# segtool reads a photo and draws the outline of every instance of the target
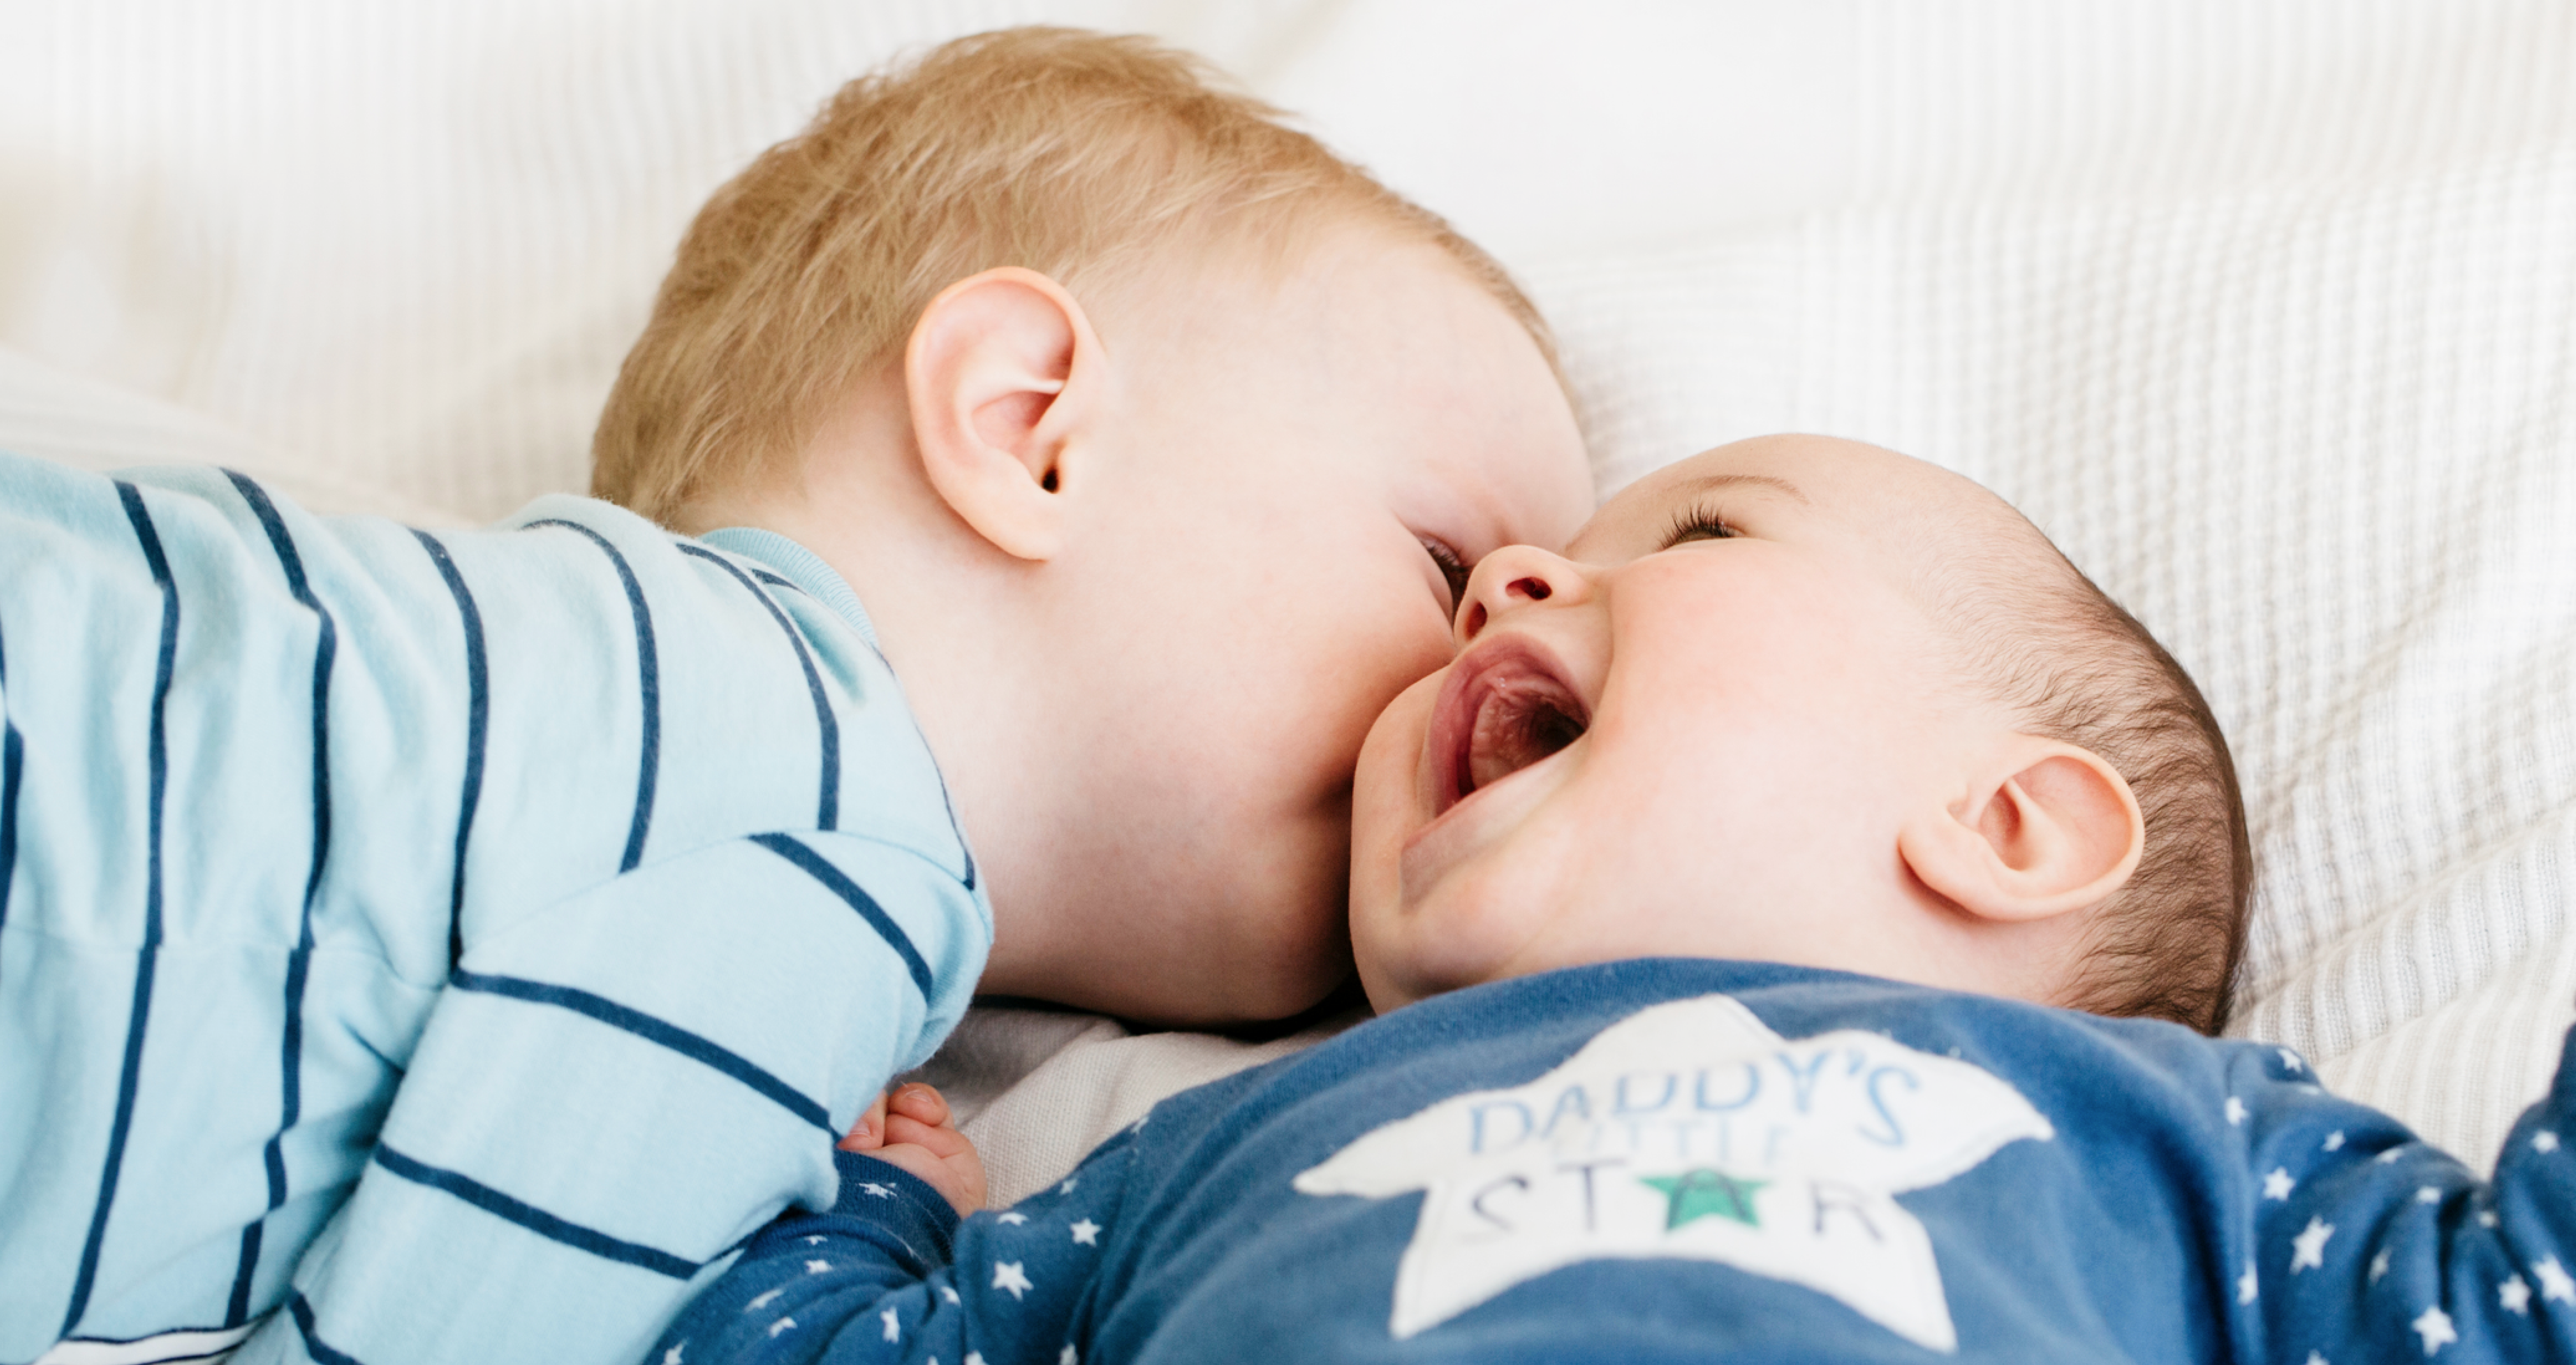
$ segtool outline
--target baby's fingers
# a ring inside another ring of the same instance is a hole
[[[923,1125],[936,1128],[950,1123],[951,1111],[943,1096],[935,1087],[922,1083],[910,1083],[896,1089],[886,1100],[887,1109]]]
[[[909,1143],[921,1146],[944,1159],[972,1149],[967,1139],[953,1127],[951,1110],[944,1099],[933,1087],[919,1083],[905,1085],[891,1095],[882,1127],[883,1140],[886,1144]]]
[[[850,1132],[835,1144],[842,1150],[862,1152],[876,1150],[886,1143],[886,1126],[889,1108],[889,1096],[881,1092],[855,1123]]]

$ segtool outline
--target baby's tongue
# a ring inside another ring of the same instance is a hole
[[[1469,737],[1466,792],[1478,790],[1554,754],[1580,737],[1586,727],[1569,712],[1573,709],[1553,684],[1538,679],[1515,679],[1494,687],[1480,706]]]

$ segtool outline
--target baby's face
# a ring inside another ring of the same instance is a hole
[[[1108,728],[1127,750],[1100,756],[1099,796],[1132,831],[1119,857],[1122,1010],[1171,1020],[1287,1014],[1318,997],[1347,970],[1345,914],[1352,770],[1369,725],[1398,691],[1449,659],[1452,601],[1468,565],[1506,543],[1563,544],[1593,505],[1588,469],[1571,409],[1536,344],[1508,311],[1432,248],[1361,240],[1323,249],[1285,284],[1224,278],[1101,323],[1122,375],[1150,377],[1151,391],[1130,390],[1127,440],[1160,453],[1112,504],[1127,522],[1099,541],[1118,562],[1090,579],[1116,589],[1081,606],[1096,644],[1094,689],[1123,710]]]
[[[1818,437],[1773,437],[1726,446],[1659,471],[1605,504],[1560,556],[1515,546],[1480,563],[1456,625],[1457,659],[1403,693],[1372,729],[1360,764],[1355,813],[1351,930],[1363,982],[1381,1010],[1470,984],[1581,963],[1660,954],[1775,960],[1924,980],[1920,915],[1934,914],[1895,851],[1896,826],[1957,776],[1956,746],[1999,717],[1956,687],[1942,637],[1920,603],[1922,574],[1943,538],[1993,518],[2003,505],[1970,483],[1894,453]]]

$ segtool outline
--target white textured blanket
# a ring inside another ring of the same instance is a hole
[[[477,0],[389,9],[312,1],[208,5],[28,1],[0,12],[0,348],[0,440],[103,460],[151,443],[264,461],[332,505],[481,518],[582,479],[589,422],[688,212],[725,173],[798,122],[839,81],[914,43],[1028,18],[1156,30],[1203,49],[1505,256],[1556,317],[1605,483],[1746,433],[1806,428],[1876,440],[1959,467],[2020,503],[2195,670],[2235,739],[2264,870],[2238,1028],[2306,1048],[2331,1080],[2480,1162],[2544,1079],[2576,994],[2576,134],[2576,9],[2474,0],[1604,4],[1509,11],[1474,3],[602,3]],[[1055,1057],[978,1115],[1006,1192],[1026,1188],[1161,1092],[1271,1050],[1000,1015],[981,1035],[995,1077]],[[239,434],[193,447],[166,406],[100,436],[76,415],[117,401],[62,371],[139,391]]]

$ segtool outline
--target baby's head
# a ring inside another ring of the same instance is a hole
[[[1560,556],[1515,546],[1479,564],[1456,625],[1458,659],[1403,694],[1374,727],[1360,763],[1351,914],[1361,977],[1380,1009],[1465,985],[1579,963],[1664,954],[1809,964],[2216,1030],[2239,950],[2252,861],[2225,739],[2194,684],[2164,650],[2012,508],[1968,480],[1874,446],[1789,435],[1739,442],[1658,471],[1605,504]]]
[[[1536,312],[1485,253],[1249,99],[1215,88],[1198,62],[1142,40],[1028,28],[964,39],[845,88],[805,133],[772,149],[713,198],[693,226],[602,418],[593,490],[690,533],[743,524],[788,534],[853,582],[945,772],[991,888],[998,930],[985,988],[1172,1021],[1294,1013],[1345,975],[1350,776],[1369,723],[1398,691],[1448,658],[1450,608],[1471,563],[1506,542],[1562,543],[1592,503],[1580,441]]]

